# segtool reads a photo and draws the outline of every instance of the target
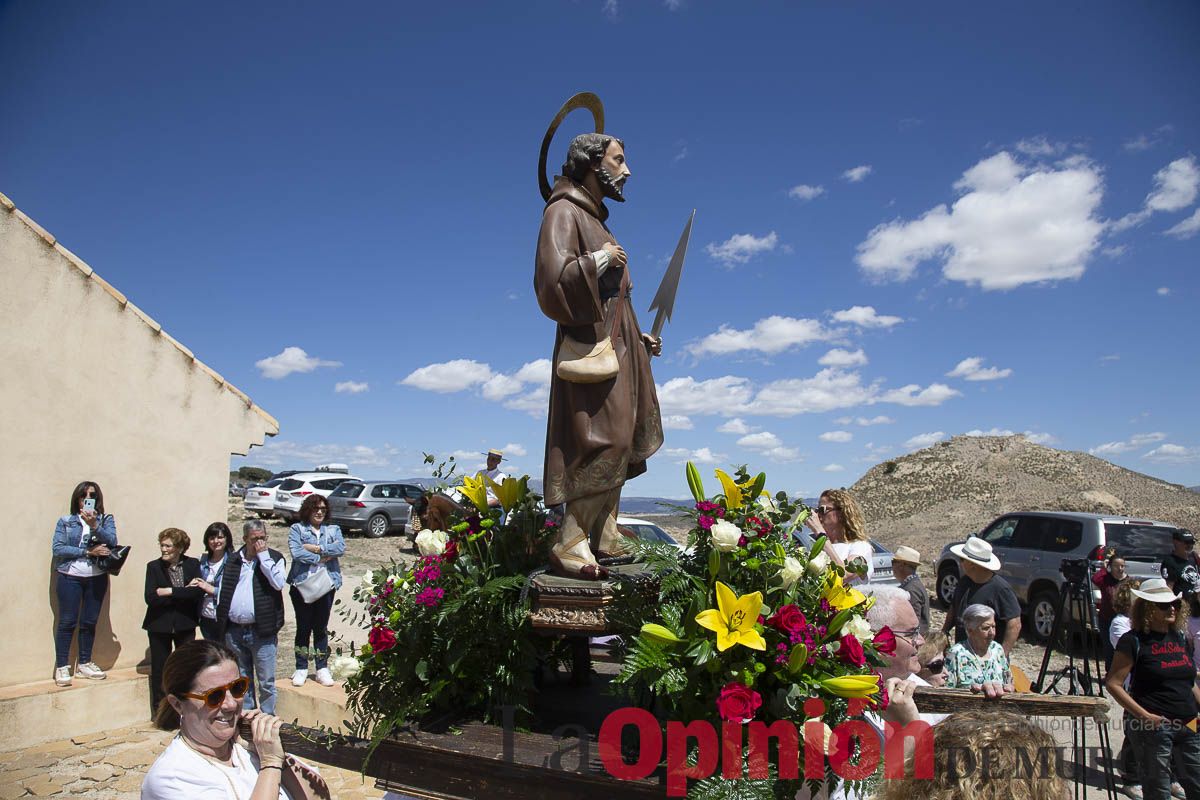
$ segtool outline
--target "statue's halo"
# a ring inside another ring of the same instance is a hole
[[[546,170],[548,151],[553,138],[560,124],[571,111],[582,108],[588,109],[593,114],[595,133],[604,133],[604,110],[600,98],[592,92],[580,92],[569,99],[558,111],[545,134],[541,147],[538,166],[538,178],[540,191],[544,201],[548,201],[551,193],[551,185]]]

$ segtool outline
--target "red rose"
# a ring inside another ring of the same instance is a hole
[[[807,625],[807,621],[803,613],[793,604],[788,604],[781,607],[767,620],[766,624],[788,634],[802,633]]]
[[[716,702],[719,713],[722,719],[728,721],[747,722],[752,719],[762,703],[761,694],[738,682],[732,682],[725,685],[720,692]]]
[[[380,627],[376,627],[371,629],[368,635],[368,641],[374,654],[396,647],[397,642],[395,634],[391,629]]]
[[[896,637],[889,627],[885,626],[873,637],[873,644],[879,652],[888,655],[894,655],[896,648]]]
[[[846,634],[840,640],[840,646],[838,652],[838,657],[842,660],[850,664],[857,666],[863,666],[866,662],[865,653],[859,641],[851,634]]]

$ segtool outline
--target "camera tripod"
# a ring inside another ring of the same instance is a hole
[[[1032,692],[1104,697],[1101,649],[1093,634],[1099,631],[1097,612],[1089,591],[1091,573],[1090,564],[1086,579],[1067,577],[1062,586],[1057,611],[1050,638],[1046,645],[1038,675],[1031,688]],[[1047,675],[1052,649],[1062,634],[1068,618],[1079,620],[1081,627],[1081,637],[1085,652],[1082,661],[1082,671],[1077,665],[1073,651],[1067,648],[1068,664],[1051,675],[1051,681],[1046,688]],[[1075,800],[1082,800],[1086,795],[1085,780],[1088,739],[1086,725],[1077,717],[1071,717],[1072,747],[1076,763],[1072,775]],[[1098,743],[1104,754],[1101,760],[1104,771],[1106,793],[1109,800],[1116,800],[1117,796],[1112,764],[1113,757],[1107,721],[1098,723]],[[1065,692],[1059,688],[1065,681]]]

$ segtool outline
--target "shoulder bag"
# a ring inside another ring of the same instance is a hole
[[[313,603],[334,589],[328,569],[322,563],[302,581],[292,584],[299,592],[306,603]]]
[[[617,297],[617,308],[614,314],[612,328],[609,335],[594,343],[580,342],[564,332],[559,348],[555,372],[560,379],[573,383],[597,383],[613,379],[620,369],[612,340],[620,335],[620,322],[628,285],[628,270],[623,273]]]

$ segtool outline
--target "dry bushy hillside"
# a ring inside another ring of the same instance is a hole
[[[1183,487],[1128,470],[1084,453],[1057,450],[1031,443],[1020,435],[1007,437],[958,437],[872,467],[851,489],[863,508],[872,537],[893,548],[902,543],[920,548],[927,561],[936,557],[946,542],[963,538],[1003,512],[1024,509],[1067,510],[1117,514],[1157,519],[1200,530],[1200,495]]]

